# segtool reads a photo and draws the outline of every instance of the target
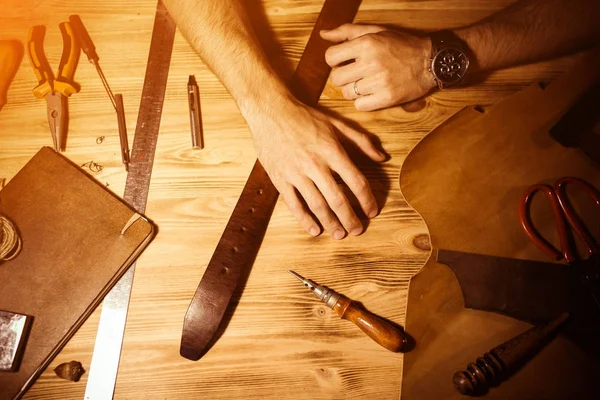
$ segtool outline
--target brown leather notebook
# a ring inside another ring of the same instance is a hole
[[[33,320],[18,372],[0,372],[0,400],[20,397],[64,346],[156,234],[154,225],[136,212],[97,181],[63,156],[46,147],[40,150],[6,186],[0,193],[2,212],[16,224],[22,239],[22,250],[15,259],[0,263],[0,310],[32,316]]]

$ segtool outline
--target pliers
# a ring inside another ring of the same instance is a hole
[[[43,46],[46,31],[45,26],[40,25],[31,27],[28,39],[28,53],[31,65],[40,83],[33,90],[33,94],[40,99],[45,98],[47,103],[48,120],[55,150],[59,152],[65,149],[67,122],[67,100],[69,96],[80,91],[80,86],[73,79],[80,55],[80,47],[74,35],[73,30],[69,22],[59,23],[63,41],[63,51],[58,70],[58,74],[55,76],[44,53]]]

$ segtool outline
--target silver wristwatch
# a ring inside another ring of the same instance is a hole
[[[430,64],[430,69],[437,84],[439,89],[454,86],[462,82],[469,68],[469,49],[452,31],[442,30],[430,34],[432,49]]]

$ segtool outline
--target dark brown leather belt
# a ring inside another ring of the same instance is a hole
[[[212,258],[207,267],[186,314],[183,328],[180,353],[183,357],[197,361],[211,347],[230,301],[240,281],[244,278],[255,260],[279,194],[259,161],[257,160]],[[361,0],[326,0],[314,27],[304,52],[289,84],[289,88],[298,99],[310,106],[316,105],[327,80],[330,70],[325,61],[325,51],[331,44],[320,37],[319,32],[324,29],[332,29],[342,24],[352,22],[360,4]]]

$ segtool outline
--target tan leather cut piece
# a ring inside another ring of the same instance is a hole
[[[559,77],[545,88],[535,84],[504,100],[482,113],[466,107],[426,136],[407,157],[402,169],[400,180],[402,191],[407,200],[423,217],[430,231],[433,253],[425,267],[411,279],[407,307],[406,331],[415,338],[416,347],[404,357],[402,399],[465,399],[452,386],[452,376],[482,354],[530,327],[526,323],[494,313],[464,308],[461,289],[455,276],[448,267],[435,261],[437,248],[549,262],[547,256],[539,251],[521,230],[518,217],[518,205],[521,194],[530,185],[536,183],[551,183],[563,176],[574,176],[584,179],[600,189],[600,168],[593,164],[580,150],[564,148],[551,138],[548,131],[588,87],[600,79],[600,52],[585,54],[574,69]],[[507,381],[489,391],[485,399],[590,398],[583,395],[590,387],[597,387],[598,362],[566,339],[559,337]],[[548,207],[533,207],[536,224],[547,237],[557,239],[554,218]],[[588,221],[597,221],[598,216],[588,215]]]

